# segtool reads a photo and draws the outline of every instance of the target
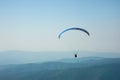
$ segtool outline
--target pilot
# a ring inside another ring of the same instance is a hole
[[[76,57],[74,58],[77,58],[77,54],[73,55]]]

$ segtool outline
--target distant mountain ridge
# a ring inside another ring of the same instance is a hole
[[[73,63],[79,63],[85,61],[83,62],[87,61],[96,60],[101,60],[106,58],[100,57],[82,57],[80,58],[75,58],[63,59],[59,60],[60,62]]]
[[[1,68],[0,71],[0,80],[120,80],[120,58],[111,58],[93,57],[84,57],[86,58],[70,59],[64,59],[56,61],[40,63],[35,63],[11,65],[0,65],[4,67],[6,68],[4,68],[0,67]],[[78,61],[75,61],[76,60]]]
[[[85,67],[97,65],[106,64],[119,63],[120,62],[120,58],[110,58],[96,57],[84,57],[82,58],[76,58],[78,59],[73,58],[65,59],[61,59],[56,61],[52,61],[40,63],[34,63],[20,64],[6,65],[2,65],[1,64],[0,69],[3,68],[10,68],[8,66],[15,68],[21,67],[22,69],[23,66],[27,68],[28,67],[35,67],[35,68],[39,67],[43,69],[60,69],[64,68],[62,69],[67,68],[81,67]]]
[[[0,51],[0,64],[23,64],[29,63],[42,62],[53,61],[64,58],[74,58],[74,54],[73,53],[75,52],[69,51],[43,51],[39,52],[29,51]],[[115,57],[120,57],[120,53],[114,53],[102,52],[98,52],[82,51],[78,51],[78,58],[81,58],[87,56],[91,56],[106,57],[113,57],[117,58]]]

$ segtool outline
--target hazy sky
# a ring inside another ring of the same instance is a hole
[[[85,51],[116,52],[120,52],[120,0],[0,0],[0,49],[1,51],[8,50],[12,50],[33,51],[53,51],[78,50]],[[70,27],[80,27],[85,29],[89,31],[91,36],[90,37],[83,33],[84,32],[72,31],[65,33],[61,40],[57,39],[58,34],[63,30]]]

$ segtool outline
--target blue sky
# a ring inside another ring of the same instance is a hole
[[[0,51],[12,50],[31,51],[67,51],[74,50],[87,51],[108,52],[120,52],[120,8],[120,1],[118,0],[0,0]],[[86,36],[83,32],[72,31],[63,35],[62,40],[57,39],[58,34],[63,30],[70,27],[81,27],[89,31],[91,35],[90,37]]]

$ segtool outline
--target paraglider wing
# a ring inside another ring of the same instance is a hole
[[[80,28],[69,28],[61,32],[58,36],[59,40],[60,39],[62,34],[67,31],[72,30],[79,30],[84,32],[89,36],[90,35],[88,31],[84,29]]]

